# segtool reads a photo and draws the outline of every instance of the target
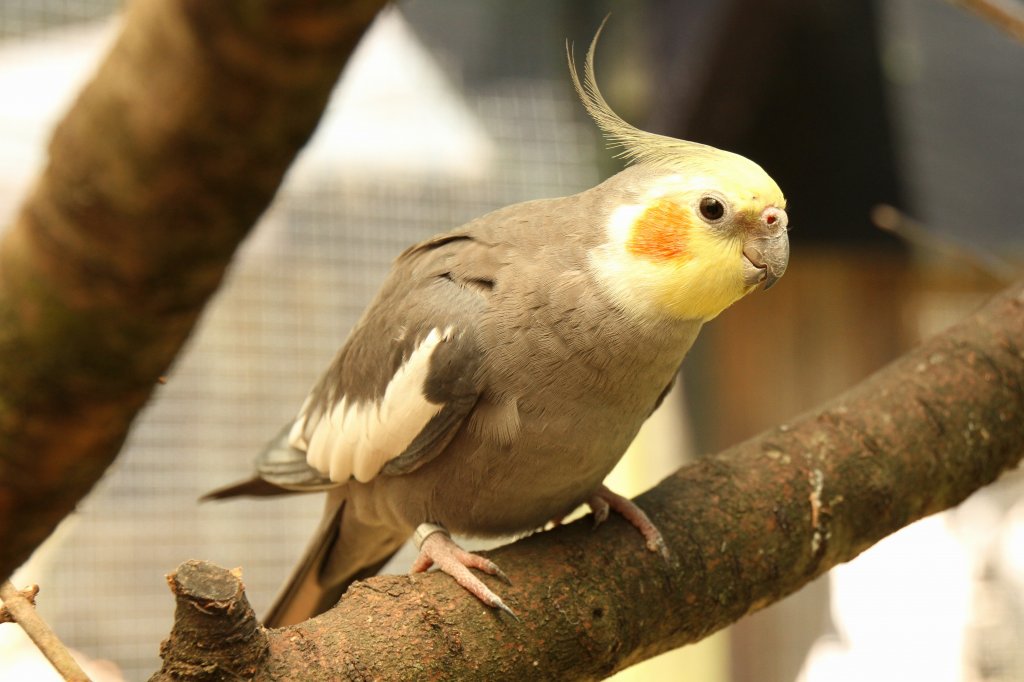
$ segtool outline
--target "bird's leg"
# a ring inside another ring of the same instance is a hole
[[[586,503],[590,508],[594,518],[592,527],[596,528],[601,524],[607,520],[610,512],[610,506],[607,500],[595,493]],[[607,488],[602,487],[603,490],[607,490]]]
[[[602,485],[599,489],[587,502],[595,516],[595,527],[606,520],[610,509],[618,513],[622,516],[641,532],[646,541],[647,550],[659,552],[664,558],[669,559],[669,551],[660,532],[644,511],[631,500],[614,492]]]
[[[465,551],[454,542],[445,528],[436,524],[424,523],[419,525],[414,534],[414,540],[419,550],[419,555],[412,565],[410,573],[424,572],[433,565],[455,579],[457,583],[490,607],[499,609],[518,619],[512,610],[474,574],[469,569],[474,568],[495,576],[510,584],[510,580],[498,566],[484,557]]]

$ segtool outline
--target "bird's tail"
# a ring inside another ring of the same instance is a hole
[[[391,529],[380,526],[369,526],[356,520],[355,515],[345,513],[346,503],[344,487],[329,491],[323,519],[303,556],[265,616],[264,626],[271,628],[295,624],[320,614],[334,606],[352,582],[372,576],[397,552],[407,538]]]

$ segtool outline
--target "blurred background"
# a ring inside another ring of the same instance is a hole
[[[172,623],[173,602],[162,577],[188,558],[241,567],[256,612],[266,607],[314,528],[322,504],[317,497],[197,505],[200,493],[248,475],[254,454],[294,412],[379,285],[391,260],[408,244],[508,203],[584,190],[619,169],[575,98],[564,61],[567,36],[582,53],[606,12],[613,11],[597,57],[598,81],[615,110],[641,128],[740,151],[765,166],[788,195],[793,254],[788,274],[771,292],[752,295],[708,325],[684,366],[684,381],[635,444],[609,484],[635,495],[689,459],[732,445],[832,397],[913,345],[961,318],[1021,270],[1024,233],[1024,47],[974,13],[940,0],[717,0],[619,2],[408,0],[380,17],[350,63],[318,132],[291,172],[277,199],[242,249],[200,326],[133,430],[125,450],[100,484],[14,580],[42,584],[38,608],[66,643],[92,660],[95,679],[143,679],[159,667],[158,646]],[[914,524],[784,601],[704,641],[625,671],[619,680],[706,680],[710,682],[959,681],[1007,682],[1024,679],[1024,500],[1019,475],[1010,475],[955,510]],[[118,30],[120,2],[108,0],[0,0],[0,229],[8,223],[44,159],[47,136]],[[46,679],[47,666],[11,627],[0,628],[0,679]],[[404,573],[411,559],[404,555],[387,570]]]

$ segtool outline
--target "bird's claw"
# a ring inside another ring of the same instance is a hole
[[[509,585],[513,584],[507,575],[493,562],[481,556],[465,551],[454,542],[445,530],[438,528],[431,528],[432,532],[423,535],[419,543],[420,553],[410,569],[411,573],[423,572],[433,566],[448,574],[461,586],[488,606],[503,611],[519,621],[518,616],[491,590],[476,576],[469,569],[473,568],[498,578]]]
[[[495,603],[492,604],[493,607],[497,608],[507,614],[518,622],[521,622],[520,618],[518,617],[516,613],[512,610],[498,597],[494,594]]]
[[[668,548],[660,532],[644,511],[631,500],[614,492],[602,485],[600,489],[587,501],[593,511],[595,519],[595,527],[608,518],[609,510],[613,510],[622,516],[641,532],[645,540],[646,548],[650,551],[658,553],[667,560],[671,557]]]

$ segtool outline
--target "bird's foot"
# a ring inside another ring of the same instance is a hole
[[[423,572],[434,566],[451,576],[456,582],[488,606],[502,610],[517,620],[516,614],[492,591],[468,569],[474,568],[499,578],[510,585],[510,580],[496,564],[481,556],[465,551],[454,542],[445,528],[435,524],[425,523],[416,528],[414,538],[420,553],[410,569],[410,573]]]
[[[610,510],[617,512],[638,529],[645,539],[647,549],[661,554],[665,559],[669,559],[669,550],[660,532],[644,511],[631,500],[614,492],[603,485],[587,502],[593,513],[595,527],[605,521],[608,517]]]

